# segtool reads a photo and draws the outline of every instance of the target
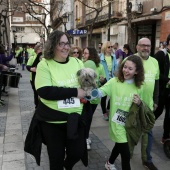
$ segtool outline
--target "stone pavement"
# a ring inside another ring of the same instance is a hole
[[[47,151],[45,146],[43,146],[41,157],[41,166],[37,166],[33,157],[30,155],[24,152],[23,148],[25,139],[34,110],[33,97],[33,93],[29,81],[29,71],[22,71],[18,70],[17,72],[22,72],[22,77],[20,80],[19,88],[8,88],[9,96],[3,96],[6,105],[4,107],[0,107],[0,170],[49,170],[49,164]],[[89,151],[89,163],[88,167],[84,167],[81,162],[78,162],[72,170],[104,170],[104,165],[109,156],[111,151],[114,144],[108,137],[108,122],[104,121],[102,117],[100,106],[98,106],[93,119],[90,136],[92,140],[91,151]],[[163,146],[160,142],[162,132],[163,114],[157,121],[153,130],[153,147],[152,151],[153,161],[159,170],[169,170],[170,164],[170,160],[165,155],[163,151]],[[142,166],[140,155],[140,141],[135,149],[133,157],[131,161],[132,170],[142,170],[146,169]],[[121,170],[120,155],[116,161],[116,166],[118,170]]]

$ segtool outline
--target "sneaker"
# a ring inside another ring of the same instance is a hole
[[[148,169],[149,170],[158,170],[152,162],[143,162],[144,167]]]
[[[86,139],[91,146],[91,144],[92,142],[90,138]]]
[[[91,150],[91,147],[88,139],[86,139],[87,149],[87,150]]]
[[[170,138],[162,138],[161,143],[164,144],[167,139],[170,139]]]
[[[105,164],[105,169],[110,170],[117,170],[114,164],[110,164],[108,160]]]
[[[108,114],[106,113],[104,114],[103,115],[103,119],[106,121],[110,120],[109,119]]]

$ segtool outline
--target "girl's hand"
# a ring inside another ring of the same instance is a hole
[[[134,94],[133,101],[133,102],[139,106],[141,104],[141,100],[139,96],[136,94]]]

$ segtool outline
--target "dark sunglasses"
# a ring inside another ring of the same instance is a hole
[[[109,46],[106,48],[113,48],[113,46]]]
[[[73,54],[77,54],[75,53],[79,54],[79,52],[73,52]]]

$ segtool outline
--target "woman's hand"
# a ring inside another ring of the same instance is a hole
[[[36,72],[36,67],[31,67],[31,69],[29,69],[33,72]]]
[[[134,94],[133,101],[133,102],[139,106],[141,104],[141,100],[139,96],[136,94]]]
[[[77,91],[78,92],[77,95],[78,98],[84,98],[86,96],[86,92],[82,89],[78,88]]]

